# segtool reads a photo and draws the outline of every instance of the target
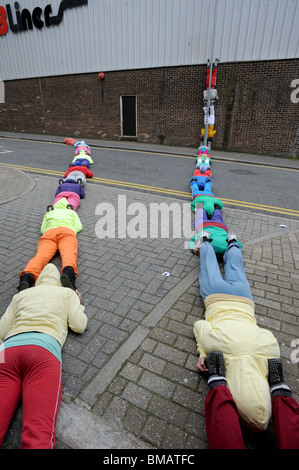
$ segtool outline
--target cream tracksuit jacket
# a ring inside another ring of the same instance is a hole
[[[75,333],[83,333],[87,325],[87,318],[84,312],[85,307],[81,304],[77,295],[73,290],[62,286],[60,280],[60,274],[58,270],[54,265],[50,263],[43,269],[36,282],[35,286],[22,291],[15,295],[0,320],[0,340],[4,340],[12,336],[22,333],[35,331],[50,335],[56,339],[62,347],[66,339],[69,326]]]
[[[271,399],[269,386],[267,378],[268,372],[268,359],[281,357],[278,342],[271,332],[258,326],[254,314],[254,303],[249,298],[220,294],[214,294],[207,297],[205,301],[205,320],[197,321],[194,325],[194,333],[197,344],[197,350],[200,356],[206,356],[213,350],[221,351],[224,355],[225,367],[225,374],[229,388],[236,403],[241,421],[248,427],[255,431],[262,431],[266,429],[271,415]]]

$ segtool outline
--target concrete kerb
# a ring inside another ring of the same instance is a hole
[[[196,149],[188,147],[170,146],[127,140],[114,141],[85,138],[86,142],[92,147],[97,148],[138,151],[152,153],[171,154],[181,156],[187,156],[191,158],[196,156]],[[299,160],[295,160],[286,158],[274,157],[266,155],[258,155],[240,152],[223,151],[217,150],[212,150],[212,156],[214,161],[219,160],[237,163],[245,163],[257,165],[272,166],[291,169],[299,169]],[[20,140],[26,140],[64,144],[64,137],[60,136],[28,134],[23,134],[1,131],[0,129],[0,138],[4,138]],[[84,135],[79,137],[84,139]]]
[[[5,167],[1,167],[1,188],[0,205],[6,203],[10,202],[18,198],[19,198],[33,190],[35,188],[36,184],[35,180],[30,176],[26,174],[21,170],[13,168],[8,166],[3,166]]]
[[[63,397],[59,412],[56,429],[56,436],[57,440],[62,442],[65,446],[71,449],[147,449],[151,448],[127,431],[123,429],[121,423],[114,420],[108,420],[97,415],[90,411],[83,405],[75,402],[72,402]]]
[[[58,415],[56,429],[56,443],[58,448],[79,450],[94,449],[148,449],[152,448],[141,441],[129,432],[124,430],[121,423],[116,420],[106,419],[99,416],[94,413],[87,407],[85,403],[78,401],[71,401],[63,395]],[[13,419],[17,424],[16,428],[21,429],[22,425],[22,408],[19,406]],[[19,438],[14,438],[15,445]]]

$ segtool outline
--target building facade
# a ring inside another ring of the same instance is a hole
[[[4,85],[5,95],[0,106],[0,130],[113,140],[128,139],[161,144],[198,147],[203,120],[203,92],[205,86],[207,58],[219,58],[217,85],[219,99],[215,105],[215,136],[212,148],[295,158],[299,158],[299,38],[299,2],[295,0],[167,0],[75,0],[66,2],[54,0],[50,3],[39,0],[27,0],[24,4],[13,2],[0,6],[0,78]]]

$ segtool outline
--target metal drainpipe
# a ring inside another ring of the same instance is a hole
[[[210,64],[209,87],[207,107],[207,108],[209,114],[210,102],[210,93],[211,85],[212,73],[212,69],[214,61],[214,56],[215,40],[216,30],[217,18],[218,4],[218,0],[216,0],[215,6],[214,17],[213,35],[212,42],[211,56],[210,63]],[[208,115],[207,117],[207,121],[205,124],[204,145],[207,146],[208,132]]]

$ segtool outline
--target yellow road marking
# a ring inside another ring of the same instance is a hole
[[[191,194],[187,192],[152,186],[142,185],[142,184],[126,182],[95,177],[94,176],[90,182],[95,182],[103,184],[122,186],[122,187],[130,189],[136,189],[175,196],[179,196],[185,198],[190,198]],[[290,215],[295,217],[299,217],[299,211],[295,210],[265,205],[249,202],[222,198],[218,197],[225,205],[230,205],[263,211],[272,212],[277,214]],[[23,165],[16,165],[9,163],[0,163],[0,165],[13,167],[23,171],[34,172],[43,175],[47,175],[63,177],[64,173],[59,171],[42,169],[38,168],[22,166]]]

